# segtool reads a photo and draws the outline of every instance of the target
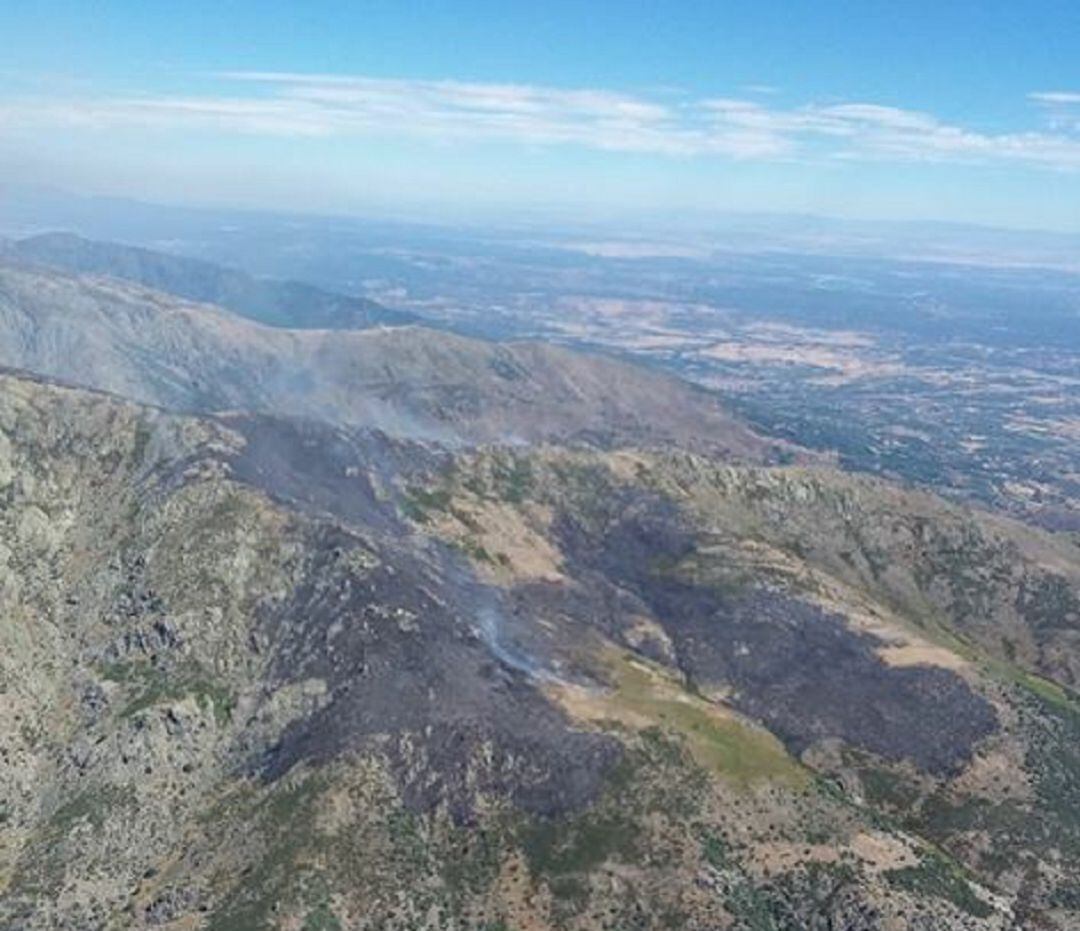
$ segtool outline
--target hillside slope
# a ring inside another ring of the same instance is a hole
[[[541,344],[494,344],[416,327],[355,331],[304,331],[265,327],[208,305],[195,304],[117,280],[88,278],[11,263],[0,263],[0,365],[24,369],[180,411],[236,409],[308,416],[339,423],[378,428],[396,435],[460,442],[562,440],[606,445],[630,442],[647,445],[677,443],[757,461],[782,453],[782,445],[765,441],[727,413],[713,395],[636,366]]]
[[[1076,592],[1077,552],[1055,540],[831,471],[740,467],[686,454],[507,448],[456,452],[376,432],[268,416],[187,417],[19,376],[0,374],[0,688],[9,713],[0,716],[0,926],[20,928],[485,928],[992,929],[1075,926],[1080,800],[1074,765],[1080,718],[1070,692],[1031,672],[1058,669],[1034,630],[1056,592]],[[1000,612],[987,621],[1018,643],[1014,660],[958,608],[945,581],[972,573],[1000,579]],[[905,544],[924,516],[980,545]],[[1003,604],[1018,587],[1031,589],[1032,615]],[[894,571],[867,569],[882,553]]]
[[[805,765],[897,825],[935,842],[1012,902],[1023,927],[1072,927],[1077,921],[1075,890],[1080,886],[1080,782],[1077,638],[1080,633],[1080,548],[1068,540],[868,478],[827,469],[738,467],[685,453],[597,453],[550,450],[481,450],[431,472],[426,482],[414,477],[412,520],[467,553],[481,576],[504,588],[522,614],[548,617],[547,627],[520,629],[514,649],[547,658],[548,668],[563,672],[583,667],[574,625],[583,617],[611,641],[666,668],[689,688],[764,725]],[[611,707],[555,686],[567,709],[595,720],[612,714]]]
[[[238,314],[270,326],[307,329],[363,329],[375,326],[395,326],[417,322],[414,314],[384,307],[375,301],[328,292],[306,283],[257,278],[242,271],[199,260],[122,244],[91,240],[69,233],[47,233],[11,242],[0,248],[9,257],[79,274],[120,279],[193,301],[219,305]]]

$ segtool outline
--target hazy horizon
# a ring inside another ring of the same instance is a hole
[[[892,217],[885,215],[849,216],[839,212],[768,209],[641,207],[615,205],[597,206],[585,211],[571,203],[481,205],[451,204],[434,200],[405,200],[360,202],[350,205],[319,207],[212,198],[205,200],[179,195],[150,196],[107,187],[78,190],[64,184],[0,182],[0,206],[6,198],[25,196],[103,203],[115,202],[143,208],[182,211],[335,221],[410,223],[450,228],[496,223],[495,229],[509,230],[534,226],[566,230],[605,226],[637,218],[648,224],[639,230],[624,227],[621,232],[629,238],[667,230],[689,233],[709,224],[723,230],[726,224],[758,222],[792,226],[817,223],[842,225],[854,228],[906,229],[918,228],[995,233],[1045,235],[1064,238],[1080,237],[1080,222],[1074,228],[943,218],[930,216]]]

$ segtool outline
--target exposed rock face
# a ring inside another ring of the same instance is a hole
[[[523,812],[555,816],[580,809],[596,798],[622,751],[614,738],[575,731],[524,675],[500,665],[475,632],[470,606],[485,593],[458,555],[440,544],[412,547],[398,539],[407,532],[390,499],[381,505],[384,520],[363,521],[364,532],[275,505],[260,489],[229,478],[234,465],[244,473],[246,440],[235,424],[174,418],[95,396],[6,377],[0,381],[0,429],[4,438],[3,688],[10,712],[3,724],[5,822],[4,921],[43,927],[94,925],[122,906],[129,886],[180,843],[186,824],[231,785],[276,788],[293,770],[358,754],[378,760],[403,812],[445,812],[452,824],[475,822],[483,798],[505,799]],[[149,922],[196,907],[197,896],[150,907]],[[90,855],[80,834],[86,818],[102,835],[98,854]],[[367,471],[351,480],[360,497],[371,487]],[[302,430],[283,439],[298,454],[306,441]],[[145,838],[135,832],[149,821],[156,826]]]
[[[344,334],[278,331],[125,284],[0,266],[0,352],[4,360],[162,405],[156,408],[11,372],[0,378],[0,928],[343,929],[953,929],[1074,928],[1080,920],[1080,706],[1076,694],[1080,553],[1074,543],[885,484],[823,468],[761,465],[778,451],[729,419],[711,398],[634,368],[538,346],[493,346],[417,329]]]

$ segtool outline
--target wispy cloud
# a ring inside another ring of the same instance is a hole
[[[1080,105],[1080,92],[1062,91],[1042,91],[1040,92],[1034,92],[1028,95],[1030,99],[1038,103],[1056,105]]]
[[[544,86],[245,71],[215,75],[231,92],[225,95],[185,96],[151,95],[0,101],[0,128],[52,126],[102,128],[126,127],[295,136],[357,136],[377,134],[452,142],[491,141],[545,146],[568,145],[601,150],[679,156],[712,156],[748,160],[873,160],[1022,164],[1057,169],[1080,169],[1080,92],[1044,91],[1030,93],[1037,128],[1007,132],[990,132],[951,123],[928,113],[860,101],[782,106],[759,88],[752,99],[633,94],[601,89],[566,89]]]
[[[1080,135],[1080,92],[1059,91],[1042,91],[1029,94],[1029,99],[1041,108],[1048,125],[1053,131],[1073,135]]]

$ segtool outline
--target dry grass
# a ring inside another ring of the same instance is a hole
[[[774,736],[744,719],[731,710],[688,692],[668,673],[656,666],[609,647],[602,652],[601,663],[611,686],[607,688],[591,688],[564,683],[552,683],[548,692],[574,718],[595,724],[614,721],[638,731],[656,727],[680,737],[698,764],[725,779],[742,786],[765,780],[801,785],[807,778],[804,770],[792,759]]]

